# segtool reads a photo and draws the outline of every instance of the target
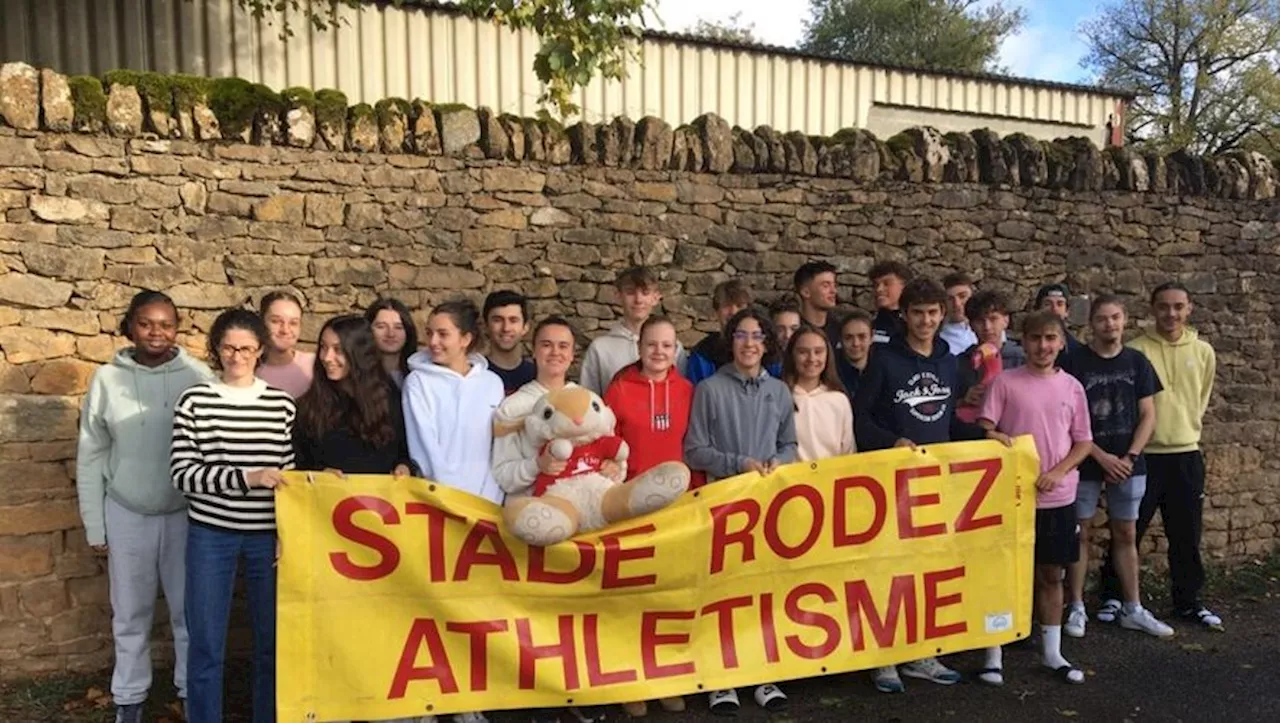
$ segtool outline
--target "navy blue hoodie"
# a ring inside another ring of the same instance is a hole
[[[899,336],[876,348],[860,380],[854,404],[856,445],[859,452],[892,447],[899,439],[905,438],[917,444],[932,444],[950,441],[956,395],[958,388],[956,360],[943,340],[935,340],[930,357],[922,356],[909,347],[904,337]]]

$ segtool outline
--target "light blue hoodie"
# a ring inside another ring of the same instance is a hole
[[[465,376],[432,362],[427,352],[417,352],[407,361],[411,371],[404,382],[403,403],[410,456],[427,479],[456,488],[501,504],[505,495],[494,479],[490,465],[494,413],[505,397],[502,380],[488,369],[487,361],[479,354],[470,354],[467,360],[473,365]]]
[[[189,386],[213,378],[209,368],[178,347],[172,359],[154,368],[136,363],[133,348],[118,350],[111,363],[96,370],[82,405],[76,465],[79,505],[88,543],[92,545],[106,544],[104,501],[107,495],[129,511],[145,515],[173,513],[185,508],[185,497],[172,486],[169,468],[169,457],[173,426],[173,407],[178,398]]]

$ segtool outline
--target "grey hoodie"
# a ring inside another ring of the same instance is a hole
[[[581,366],[580,379],[581,385],[602,396],[617,373],[624,367],[639,360],[638,342],[640,338],[623,324],[619,322],[605,334],[594,339],[589,346]],[[683,375],[685,371],[686,355],[684,347],[677,341],[676,360],[676,368]]]
[[[797,459],[797,441],[794,417],[795,410],[793,398],[786,385],[763,370],[754,378],[745,377],[730,363],[695,387],[691,416],[684,443],[685,461],[692,469],[707,472],[709,482],[739,474],[746,459],[791,463]]]
[[[111,363],[96,370],[82,407],[76,464],[79,505],[89,545],[106,544],[104,500],[107,495],[129,511],[146,515],[176,512],[185,508],[185,498],[172,485],[169,467],[170,446],[173,430],[173,407],[178,398],[189,386],[213,378],[209,368],[177,347],[175,357],[156,367],[142,366],[135,361],[133,348],[118,350]]]

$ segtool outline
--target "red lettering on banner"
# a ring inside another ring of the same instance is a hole
[[[632,682],[638,678],[635,669],[627,669],[609,672],[603,671],[601,661],[599,635],[599,615],[592,613],[584,615],[584,642],[588,681],[588,685],[595,687]]]
[[[458,686],[437,626],[434,620],[427,618],[416,618],[413,623],[401,655],[387,699],[399,699],[405,696],[407,686],[411,681],[437,679],[442,694],[458,693]],[[419,649],[424,642],[426,644],[431,661],[429,666],[415,666]]]
[[[997,480],[1003,465],[1002,458],[992,458],[965,462],[953,463],[948,467],[951,474],[959,474],[981,470],[983,474],[971,495],[962,509],[954,525],[955,533],[1002,525],[1002,515],[997,514],[979,518],[975,517]]]
[[[752,598],[748,595],[716,601],[705,606],[701,610],[702,615],[716,614],[718,618],[718,629],[723,666],[727,669],[733,669],[738,667],[733,620],[733,611],[738,608],[749,607],[752,603]]]
[[[660,622],[666,620],[686,621],[693,620],[697,614],[693,611],[647,612],[642,613],[641,628],[641,651],[644,674],[647,680],[693,674],[696,670],[693,661],[664,665],[658,665],[656,651],[657,647],[663,645],[687,645],[690,639],[690,633],[675,633],[661,634],[657,632],[657,627]],[[750,598],[742,598],[749,605]],[[730,628],[730,640],[732,633]]]
[[[799,606],[800,599],[806,596],[815,595],[823,602],[828,604],[836,602],[836,595],[827,585],[815,582],[803,584],[794,588],[787,594],[783,608],[788,618],[798,624],[820,629],[826,633],[824,640],[821,644],[811,646],[803,643],[799,635],[788,635],[784,639],[789,649],[797,656],[808,659],[821,659],[831,654],[838,647],[841,636],[841,629],[836,619],[825,613],[804,610]]]
[[[527,581],[532,582],[540,582],[560,585],[571,584],[586,579],[595,567],[596,549],[594,545],[580,541],[572,541],[579,554],[578,566],[568,572],[558,571],[551,571],[546,569],[546,558],[548,549],[562,549],[537,546],[529,546],[528,551],[528,562]]]
[[[762,593],[760,597],[760,632],[767,662],[774,663],[779,662],[780,658],[776,630],[772,593]]]
[[[782,489],[770,503],[765,519],[764,534],[766,542],[774,553],[782,559],[796,559],[810,550],[819,538],[823,527],[825,506],[822,494],[815,488],[809,485],[798,484]],[[804,499],[808,504],[812,517],[809,529],[802,541],[794,547],[787,545],[781,538],[779,520],[782,510],[787,502],[796,498]]]
[[[426,503],[418,502],[409,502],[405,504],[405,515],[425,515],[427,519],[427,542],[429,581],[434,582],[442,582],[446,580],[444,529],[447,519],[465,523],[465,518]]]
[[[867,476],[857,476],[837,479],[834,484],[833,521],[833,546],[840,547],[865,544],[879,535],[883,528],[887,518],[888,504],[884,488],[875,478]],[[848,491],[860,488],[866,490],[870,495],[875,515],[869,527],[862,532],[851,533],[848,528]]]
[[[912,511],[915,507],[936,505],[940,503],[940,494],[932,493],[914,496],[910,494],[910,483],[913,479],[940,476],[942,468],[935,466],[898,469],[895,474],[896,508],[900,540],[946,534],[946,524],[940,523],[918,527],[914,523]]]
[[[566,690],[576,690],[580,685],[574,640],[573,615],[559,615],[558,620],[559,643],[537,646],[533,642],[529,618],[516,618],[516,626],[519,648],[519,688],[525,690],[534,690],[536,681],[535,667],[538,660],[550,658],[559,658],[562,662]]]
[[[744,499],[710,508],[713,525],[711,548],[710,573],[715,574],[724,569],[726,547],[731,544],[742,544],[742,562],[749,562],[755,559],[753,531],[761,516],[761,508],[759,503],[752,499]],[[730,516],[739,513],[746,514],[746,524],[740,529],[732,532],[728,532],[728,520]]]
[[[465,634],[470,637],[470,689],[474,692],[487,690],[487,636],[493,633],[507,632],[509,628],[508,620],[489,620],[484,621],[457,623],[451,622],[446,624],[446,630],[450,632]]]
[[[963,604],[962,592],[939,597],[938,585],[965,576],[965,567],[961,566],[944,570],[927,572],[923,574],[924,596],[924,638],[930,639],[962,634],[967,631],[967,625],[963,618],[960,622],[939,626],[937,622],[939,608]]]
[[[906,644],[914,644],[917,638],[917,610],[915,594],[914,579],[911,575],[895,576],[892,580],[885,614],[881,616],[878,612],[865,580],[847,581],[845,585],[847,616],[852,637],[852,649],[856,652],[865,650],[865,641],[863,633],[863,610],[868,624],[879,648],[887,648],[894,645],[899,615],[905,612],[906,624]]]
[[[622,537],[652,533],[657,528],[652,523],[601,536],[604,550],[604,560],[601,585],[602,590],[653,585],[657,579],[656,573],[623,578],[620,572],[621,563],[627,561],[653,558],[656,553],[653,545],[627,549],[622,548],[620,541]]]
[[[453,577],[454,581],[464,581],[469,579],[471,568],[476,565],[492,565],[498,568],[504,581],[520,581],[514,557],[503,541],[496,524],[486,520],[477,520],[471,528],[461,547],[456,563]],[[493,548],[493,552],[481,552],[480,548],[486,542]]]
[[[364,581],[376,580],[391,574],[398,566],[400,559],[400,551],[392,540],[355,524],[353,518],[358,511],[370,511],[378,515],[384,524],[398,524],[400,520],[395,507],[385,499],[372,496],[355,496],[345,498],[335,505],[331,517],[332,526],[336,534],[348,540],[377,552],[380,556],[379,562],[369,566],[360,565],[352,561],[347,552],[334,552],[329,555],[330,562],[336,572],[350,579]]]

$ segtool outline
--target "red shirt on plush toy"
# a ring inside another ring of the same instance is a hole
[[[599,473],[604,461],[614,459],[619,453],[623,440],[618,436],[606,436],[584,445],[573,448],[572,452],[566,461],[566,466],[563,471],[556,475],[540,474],[536,477],[533,493],[534,497],[541,496],[558,480],[589,473]],[[539,452],[543,454],[552,443],[547,443]]]

